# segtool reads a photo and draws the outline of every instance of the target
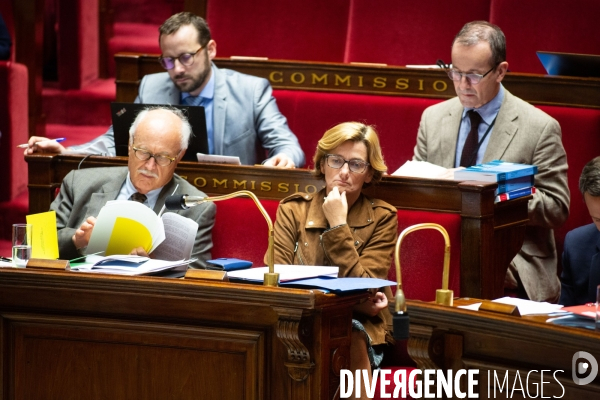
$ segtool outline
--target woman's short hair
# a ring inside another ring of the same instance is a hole
[[[361,142],[366,145],[368,158],[367,161],[374,172],[373,174],[372,183],[379,182],[387,168],[384,161],[377,133],[374,127],[358,122],[346,122],[337,125],[325,132],[323,136],[318,142],[316,152],[313,158],[314,164],[314,174],[319,178],[324,179],[325,177],[320,168],[325,156],[348,140],[356,142]]]

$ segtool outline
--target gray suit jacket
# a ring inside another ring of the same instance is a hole
[[[125,181],[128,171],[127,167],[111,167],[107,168],[95,168],[70,171],[64,179],[59,194],[52,203],[50,209],[56,211],[59,248],[60,259],[70,259],[82,256],[73,244],[72,237],[75,232],[89,216],[97,216],[101,208],[110,200],[115,200],[119,193],[122,185]],[[216,207],[213,203],[205,203],[186,210],[173,211],[197,222],[199,226],[191,257],[199,260],[189,265],[193,268],[205,268],[207,260],[211,258],[212,241],[211,234],[215,219]],[[172,194],[175,186],[180,184],[175,194],[187,194],[195,196],[207,196],[194,187],[181,177],[174,175],[173,179],[164,186],[158,197],[154,210],[158,214],[164,204],[166,197]]]
[[[288,155],[299,168],[305,165],[305,157],[296,137],[289,129],[286,118],[280,113],[272,93],[272,88],[266,79],[243,74],[227,69],[219,69],[213,65],[212,69],[215,76],[215,89],[213,115],[215,154],[240,157],[241,164],[252,165],[259,163],[265,159],[265,150],[269,158],[281,153]],[[141,80],[136,103],[179,105],[181,93],[173,83],[167,72],[147,75]],[[72,147],[75,152],[87,154],[104,154],[115,155],[112,125],[105,134],[86,144]]]
[[[505,89],[505,97],[501,107],[484,156],[483,162],[500,159],[505,161],[538,165],[538,173],[535,177],[535,184],[537,191],[528,205],[529,221],[523,246],[511,264],[507,277],[507,285],[514,285],[514,271],[518,274],[530,299],[538,301],[546,300],[557,301],[560,293],[560,287],[557,275],[557,255],[552,229],[561,226],[568,218],[570,197],[567,182],[567,161],[561,138],[561,130],[558,122],[545,113],[511,94]],[[458,135],[463,108],[458,98],[454,98],[427,108],[422,115],[413,159],[428,162],[448,168],[453,168]]]

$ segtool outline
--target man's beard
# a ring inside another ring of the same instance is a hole
[[[193,92],[201,87],[205,82],[211,70],[210,61],[209,63],[208,55],[206,55],[205,62],[207,66],[198,77],[197,79],[193,79],[193,77],[183,73],[175,77],[172,79],[177,79],[183,77],[188,77],[192,78],[191,82],[187,85],[183,86],[177,83],[173,80],[173,82],[180,91],[184,92],[189,93]]]

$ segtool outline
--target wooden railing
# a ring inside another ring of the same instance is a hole
[[[385,65],[351,64],[271,60],[237,59],[216,58],[215,62],[218,67],[231,69],[268,79],[274,89],[280,89],[356,93],[378,95],[423,97],[447,99],[455,96],[453,85],[443,70],[435,69],[415,69]],[[595,108],[600,108],[600,79],[550,76],[520,73],[508,73],[502,83],[513,94],[533,104],[554,105]],[[132,102],[137,95],[139,83],[144,75],[164,71],[157,61],[157,55],[145,55],[134,53],[120,53],[115,56],[116,66],[117,101]]]

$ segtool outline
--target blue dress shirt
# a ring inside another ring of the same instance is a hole
[[[185,105],[200,106],[204,106],[206,119],[209,154],[214,154],[214,139],[213,116],[214,101],[215,81],[215,73],[213,69],[211,77],[204,88],[198,96],[192,96],[188,93],[181,92],[181,100],[180,104]]]

